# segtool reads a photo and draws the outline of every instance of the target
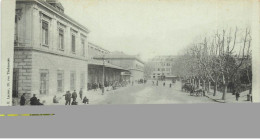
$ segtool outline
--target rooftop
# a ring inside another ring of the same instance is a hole
[[[144,64],[144,62],[138,57],[140,56],[134,55],[129,55],[125,54],[122,52],[114,52],[104,55],[100,55],[94,56],[94,59],[104,59],[102,58],[107,59],[135,59],[140,62]]]
[[[47,8],[48,9],[61,17],[62,17],[66,20],[80,28],[87,33],[91,32],[84,26],[73,19],[67,15],[63,13],[64,9],[63,6],[56,0],[16,0],[16,2],[35,2]],[[61,8],[61,10],[60,10],[57,8]],[[62,10],[63,7],[63,12]]]

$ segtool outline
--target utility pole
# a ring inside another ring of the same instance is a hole
[[[104,95],[105,85],[105,57],[104,59],[105,55],[103,55],[103,70],[102,83],[102,95]]]

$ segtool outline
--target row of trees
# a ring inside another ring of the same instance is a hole
[[[222,99],[225,100],[228,87],[232,87],[236,89],[240,88],[242,83],[246,83],[250,85],[252,81],[251,54],[252,54],[251,45],[252,38],[251,37],[251,32],[249,28],[244,28],[240,29],[236,27],[237,28],[232,28],[220,30],[215,31],[212,35],[203,37],[203,38],[198,40],[189,46],[184,50],[184,54],[179,56],[174,63],[173,68],[173,73],[184,79],[193,79],[197,80],[198,84],[202,83],[203,88],[208,88],[209,92],[210,85],[214,83],[214,91],[213,95],[215,96],[217,92],[217,87],[222,87],[223,94]],[[208,87],[204,86],[208,83]]]

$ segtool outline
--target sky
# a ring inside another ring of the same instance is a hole
[[[241,27],[250,25],[252,17],[252,2],[243,0],[232,1],[216,0],[134,0],[59,0],[65,8],[65,13],[86,27],[90,30],[88,37],[89,41],[102,47],[110,51],[121,51],[127,54],[134,55],[140,55],[143,60],[145,61],[157,55],[179,55],[183,49],[200,37],[210,33],[217,29],[236,26]]]

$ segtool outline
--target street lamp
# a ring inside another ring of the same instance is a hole
[[[102,83],[102,95],[104,95],[104,94],[105,86],[104,88],[105,82],[105,57],[104,59],[105,55],[104,54],[102,58],[103,62],[103,70]]]

